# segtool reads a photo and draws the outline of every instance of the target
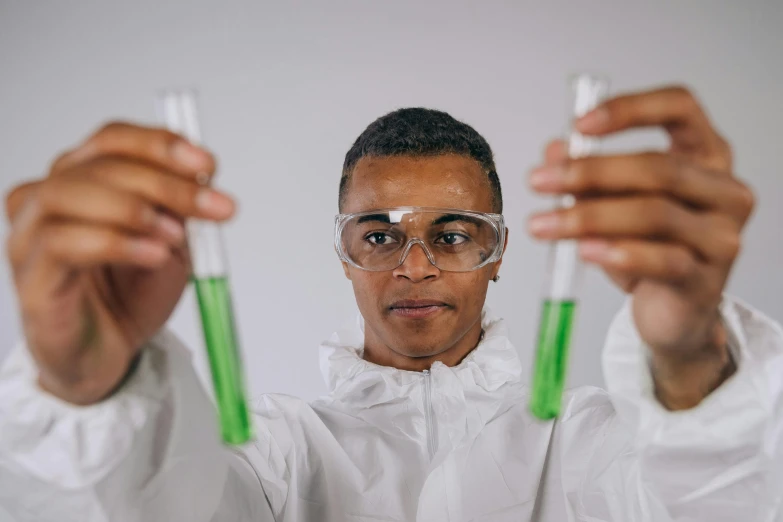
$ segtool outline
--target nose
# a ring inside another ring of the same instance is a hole
[[[417,242],[412,245],[406,254],[402,264],[393,271],[394,277],[405,278],[413,282],[419,282],[429,278],[437,278],[441,271],[433,264],[429,260],[423,246]]]

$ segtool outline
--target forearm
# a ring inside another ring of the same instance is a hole
[[[634,432],[634,454],[638,461],[638,484],[633,489],[640,495],[638,506],[660,505],[669,517],[661,520],[774,520],[771,516],[778,508],[783,468],[783,389],[779,384],[783,368],[783,330],[780,325],[744,304],[726,296],[722,307],[725,341],[736,363],[734,374],[701,400],[698,406],[673,412],[662,404],[650,368],[649,350],[643,343],[634,327],[627,305],[613,324],[604,356],[604,373],[618,413]],[[702,370],[692,375],[709,375]]]
[[[157,520],[174,516],[177,520],[210,521],[216,513],[224,514],[224,520],[238,520],[252,513],[236,512],[237,498],[245,498],[243,506],[253,506],[259,520],[272,520],[256,475],[232,461],[240,458],[225,450],[218,440],[213,408],[200,385],[183,348],[154,346],[146,350],[136,369],[122,388],[105,401],[86,407],[69,405],[38,389],[35,380],[35,370],[23,361],[23,352],[0,372],[0,389],[5,400],[0,406],[0,503],[20,521],[87,521],[91,522]]]

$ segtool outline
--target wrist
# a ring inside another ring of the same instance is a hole
[[[129,363],[113,371],[107,368],[99,373],[87,378],[77,379],[63,379],[50,374],[43,369],[39,370],[37,383],[42,390],[64,401],[77,406],[88,406],[96,404],[108,399],[121,390],[135,372],[141,357],[141,350]]]
[[[653,352],[650,362],[655,388],[655,396],[663,406],[672,411],[693,408],[717,388],[736,371],[736,365],[728,346],[726,329],[718,313],[706,329],[706,334],[694,345],[676,350],[668,350],[661,352]]]

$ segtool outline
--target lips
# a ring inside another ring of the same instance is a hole
[[[445,310],[450,307],[446,303],[437,300],[423,299],[421,300],[409,299],[394,302],[390,307],[390,312],[401,317],[416,318],[420,318],[427,317]]]
[[[418,308],[434,306],[447,306],[444,302],[436,300],[417,300],[409,299],[407,300],[403,300],[397,301],[392,304],[390,308]]]

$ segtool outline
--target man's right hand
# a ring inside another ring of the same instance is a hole
[[[7,249],[18,295],[27,345],[39,369],[39,386],[70,403],[85,405],[95,403],[108,396],[122,381],[143,344],[164,325],[183,292],[189,276],[189,261],[185,243],[184,218],[193,217],[221,221],[234,215],[234,200],[199,183],[204,174],[211,175],[216,167],[212,155],[168,131],[113,122],[99,131],[82,145],[56,159],[47,178],[19,185],[8,194],[6,207],[11,226]]]

